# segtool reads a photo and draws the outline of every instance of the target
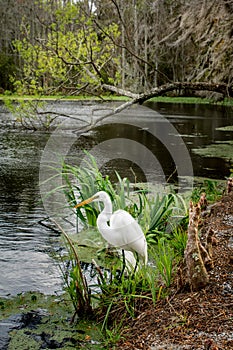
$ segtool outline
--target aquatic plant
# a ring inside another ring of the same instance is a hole
[[[68,292],[72,301],[75,311],[72,319],[74,319],[76,315],[89,318],[93,313],[91,301],[91,296],[89,288],[85,276],[82,271],[78,253],[75,246],[73,242],[67,233],[63,229],[59,224],[54,221],[56,225],[61,232],[67,243],[66,245],[68,250],[69,256],[68,264],[65,268],[60,265],[61,269],[67,292]]]
[[[174,249],[174,253],[178,258],[178,259],[183,257],[187,242],[187,229],[182,227],[183,226],[179,225],[173,230],[172,235],[170,242],[171,247]]]
[[[114,320],[121,314],[121,321],[125,317],[136,317],[142,304],[146,302],[156,303],[157,300],[166,295],[173,279],[176,264],[183,255],[185,247],[185,236],[177,228],[177,223],[183,221],[187,214],[186,204],[182,197],[174,193],[160,194],[152,196],[139,189],[135,190],[127,178],[122,178],[116,173],[118,183],[112,184],[108,176],[103,176],[99,170],[94,157],[86,152],[85,165],[81,167],[70,165],[64,162],[62,174],[64,182],[63,188],[70,207],[74,208],[76,204],[90,197],[98,191],[104,191],[108,193],[112,201],[114,211],[118,209],[123,209],[129,212],[140,224],[145,234],[150,251],[150,264],[146,266],[138,266],[136,272],[133,266],[121,273],[124,262],[115,255],[109,259],[101,259],[105,270],[94,261],[98,284],[92,286],[88,285],[80,264],[79,251],[79,243],[72,240],[70,236],[60,228],[66,240],[68,253],[62,266],[65,283],[75,309],[75,315],[87,316],[89,312],[102,321],[102,330],[110,343],[118,338],[120,326],[118,322],[114,324]],[[100,204],[90,203],[81,208],[76,208],[76,214],[86,232],[91,227],[95,227],[97,218],[102,208]]]
[[[90,197],[98,191],[104,191],[108,193],[111,199],[113,206],[113,211],[120,209],[128,211],[133,217],[137,219],[147,237],[147,241],[156,241],[156,236],[170,230],[171,223],[184,218],[187,214],[187,206],[184,200],[180,195],[172,193],[163,193],[153,196],[147,195],[143,189],[134,190],[132,185],[127,178],[122,178],[116,171],[117,180],[117,184],[112,184],[108,176],[103,176],[99,170],[95,158],[86,151],[87,158],[85,161],[85,166],[82,167],[70,165],[64,162],[62,175],[64,179],[64,190],[71,208],[73,208],[76,204]],[[100,211],[98,203],[93,203],[81,208],[77,208],[76,214],[84,226],[90,225],[95,226]]]
[[[165,238],[161,238],[157,241],[157,245],[153,247],[152,254],[153,260],[155,261],[155,265],[154,268],[158,270],[159,276],[162,280],[166,287],[170,287],[172,280],[173,265],[174,259],[175,257],[173,248]]]

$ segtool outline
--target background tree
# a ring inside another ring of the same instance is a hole
[[[222,83],[232,86],[233,74],[232,46],[233,30],[233,0],[189,0],[185,1],[179,0],[82,0],[78,1],[46,0],[31,1],[21,0],[4,2],[0,0],[0,9],[2,16],[2,31],[0,35],[0,43],[3,57],[0,61],[0,76],[5,71],[4,67],[9,67],[10,72],[4,80],[9,82],[8,75],[11,74],[15,89],[23,93],[49,93],[76,94],[84,90],[90,93],[100,93],[102,84],[111,85],[137,93],[143,93],[167,83],[176,81]],[[9,62],[13,62],[17,69],[17,73],[14,70]]]
[[[50,16],[42,17],[38,17],[41,27],[45,29],[42,34],[38,33],[34,43],[31,39],[31,24],[23,23],[26,29],[24,40],[15,40],[14,45],[24,62],[23,69],[23,73],[24,81],[15,81],[16,87],[28,92],[33,92],[38,91],[51,94],[55,91],[60,91],[64,93],[71,93],[79,91],[84,85],[86,89],[89,84],[94,92],[101,82],[111,84],[117,80],[117,70],[118,58],[115,54],[115,48],[112,42],[109,38],[110,33],[113,38],[119,37],[118,26],[112,22],[103,32],[97,31],[92,20],[92,16],[87,9],[87,5],[84,1],[82,4],[68,2],[55,8],[53,4],[43,5],[44,12],[50,14]]]
[[[191,1],[190,4],[186,3],[182,6],[181,14],[178,21],[176,21],[174,27],[175,35],[168,41],[168,45],[172,48],[178,50],[180,57],[183,57],[182,62],[186,57],[186,63],[183,67],[185,80],[194,81],[223,82],[231,85],[233,81],[233,62],[232,58],[233,38],[233,0],[227,0],[225,1],[209,0],[199,2]],[[176,60],[177,66],[181,68],[179,60]]]

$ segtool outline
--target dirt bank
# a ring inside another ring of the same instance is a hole
[[[161,300],[154,306],[147,304],[138,317],[128,324],[128,329],[124,331],[124,339],[118,344],[117,349],[125,350],[134,349],[149,349],[154,350],[161,349],[172,350],[185,349],[228,350],[233,349],[233,193],[223,197],[219,202],[209,207],[203,218],[201,224],[201,230],[203,235],[210,226],[215,232],[214,236],[213,257],[214,268],[209,272],[210,282],[206,288],[198,292],[191,292],[186,283],[181,283],[180,278],[175,281],[170,295],[167,299]]]

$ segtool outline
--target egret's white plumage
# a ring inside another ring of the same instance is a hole
[[[97,226],[99,231],[105,240],[110,244],[115,247],[117,247],[127,251],[136,252],[143,258],[147,265],[147,244],[144,233],[139,225],[135,219],[127,212],[121,209],[116,211],[112,214],[112,203],[110,198],[108,194],[103,191],[98,192],[92,197],[76,205],[75,208],[82,206],[89,203],[98,201],[103,202],[104,208],[102,212],[98,215],[97,222]]]

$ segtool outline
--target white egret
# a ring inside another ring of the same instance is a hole
[[[98,216],[97,221],[97,227],[99,231],[103,237],[108,243],[114,247],[119,248],[133,252],[136,252],[139,256],[143,258],[146,266],[148,258],[147,249],[147,244],[144,233],[141,228],[137,222],[129,213],[124,210],[119,209],[113,213],[112,210],[112,203],[110,198],[108,194],[104,191],[100,191],[91,197],[83,201],[74,207],[77,208],[89,203],[94,202],[103,202],[104,208]]]

